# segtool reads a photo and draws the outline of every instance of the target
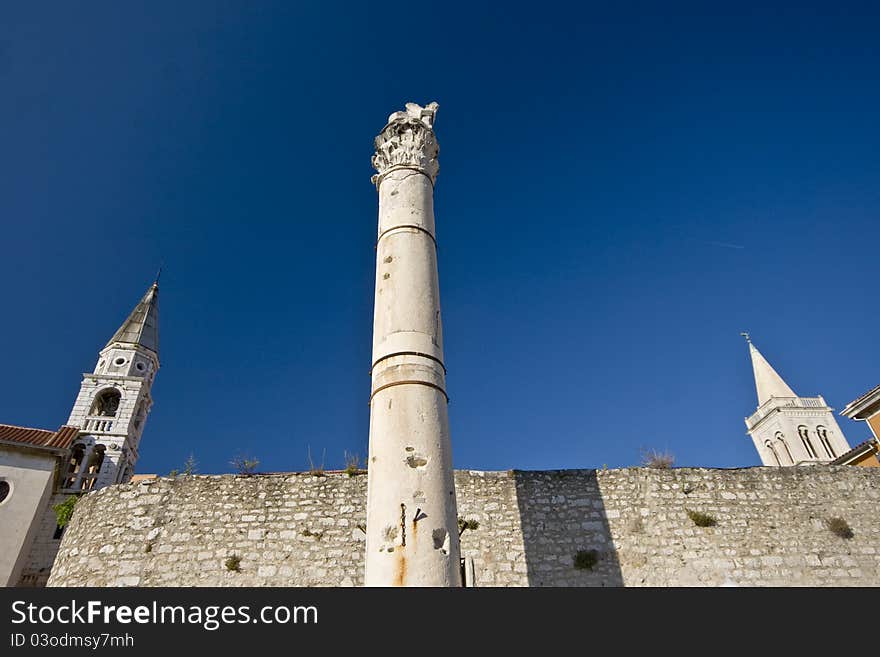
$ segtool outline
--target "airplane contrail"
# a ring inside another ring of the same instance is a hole
[[[747,248],[743,245],[714,241],[708,241],[707,244],[724,248],[737,249],[744,249]]]

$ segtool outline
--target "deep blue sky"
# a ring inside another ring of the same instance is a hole
[[[838,409],[880,381],[877,294],[880,199],[880,19],[875,6],[828,2],[823,8],[653,3],[415,3],[154,2],[8,3],[0,11],[0,288],[2,292],[0,422],[55,428],[66,421],[83,373],[147,287],[161,261],[161,362],[137,471],[166,473],[194,453],[201,472],[225,472],[237,451],[256,455],[264,471],[305,470],[309,445],[315,461],[341,468],[344,450],[366,454],[377,198],[370,183],[372,138],[406,101],[440,103],[436,126],[441,152],[436,206],[454,465],[474,469],[612,467],[636,464],[642,448],[669,449],[680,464],[731,467],[759,463],[742,421],[757,405],[746,346],[738,332],[744,329],[799,395],[822,394]],[[838,419],[852,445],[868,437],[865,425]]]

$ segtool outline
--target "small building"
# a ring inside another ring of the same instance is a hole
[[[877,386],[849,404],[841,411],[841,415],[854,420],[867,422],[873,434],[872,438],[861,443],[835,461],[834,464],[845,464],[860,465],[870,467],[880,467],[880,386]]]
[[[856,465],[866,467],[880,467],[880,460],[878,460],[878,453],[880,453],[880,442],[874,437],[859,444],[849,451],[832,461],[831,465]]]
[[[55,431],[0,424],[0,529],[0,586],[13,586],[19,584],[38,535],[48,507],[65,499],[66,495],[59,495],[68,472],[72,445],[79,433],[79,428],[65,425]],[[53,531],[56,542],[60,542],[60,532]],[[43,578],[48,579],[48,568]]]

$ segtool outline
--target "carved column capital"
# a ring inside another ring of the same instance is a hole
[[[439,170],[438,156],[439,148],[433,129],[434,117],[438,108],[437,102],[433,102],[424,107],[411,103],[406,103],[406,111],[391,113],[387,124],[375,139],[375,151],[372,157],[372,164],[378,173],[372,176],[371,181],[378,187],[383,177],[392,170],[405,169],[416,170],[428,176],[433,184]]]

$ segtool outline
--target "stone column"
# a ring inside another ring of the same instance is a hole
[[[366,586],[460,586],[458,525],[447,411],[433,205],[433,186],[438,170],[438,147],[432,127],[437,103],[424,107],[408,102],[405,112],[395,112],[375,141],[376,152],[371,160],[378,174],[372,177],[379,194],[379,214],[374,321],[366,536],[365,582]]]

